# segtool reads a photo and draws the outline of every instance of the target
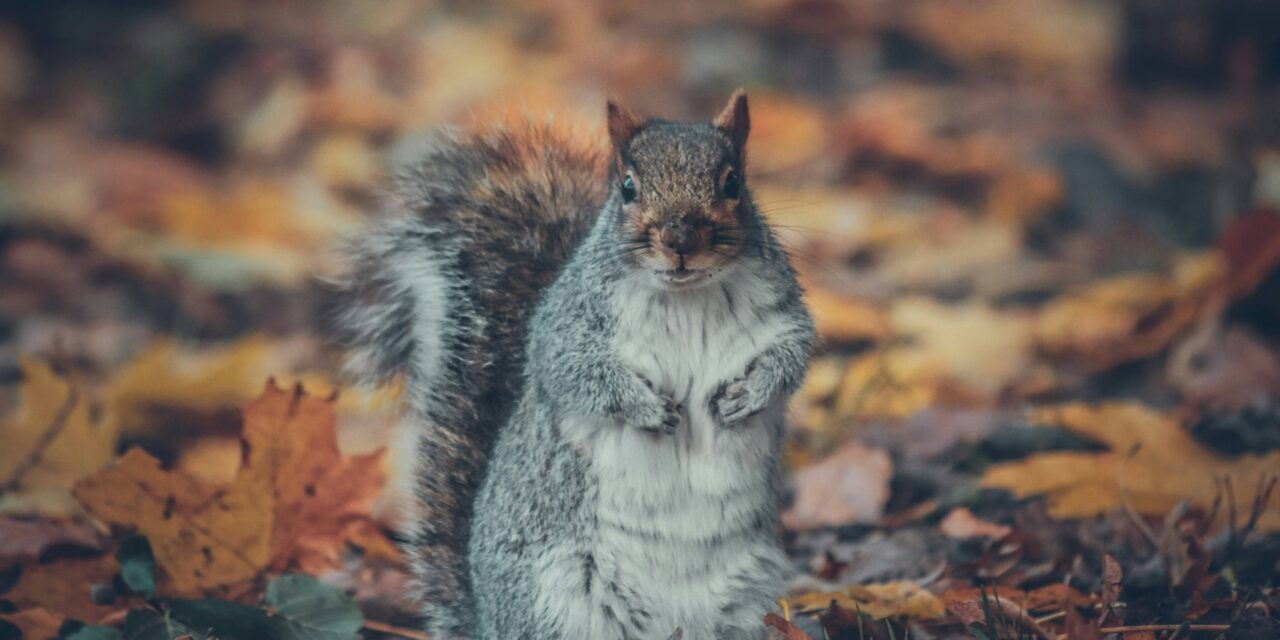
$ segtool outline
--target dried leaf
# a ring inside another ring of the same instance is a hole
[[[279,571],[295,565],[313,573],[336,566],[338,552],[344,539],[367,523],[369,511],[382,483],[382,452],[352,457],[343,456],[337,447],[335,397],[319,398],[304,393],[300,386],[290,392],[269,383],[262,396],[245,407],[244,437],[250,455],[239,480],[271,492],[276,515],[271,536],[271,566]]]
[[[84,391],[74,389],[70,383],[57,375],[44,363],[22,358],[19,362],[23,377],[17,412],[0,423],[0,431],[5,434],[4,446],[0,448],[0,487],[6,489],[0,497],[0,513],[39,513],[47,515],[68,515],[78,513],[78,509],[69,498],[68,491],[76,480],[99,469],[113,458],[119,437],[118,422],[114,413],[108,409],[96,410]]]
[[[84,621],[96,621],[128,603],[120,603],[110,606],[96,604],[91,597],[91,587],[96,584],[110,584],[120,568],[114,557],[108,554],[91,559],[73,558],[59,560],[26,568],[13,588],[5,594],[5,599],[12,601],[19,609],[42,608],[52,612]]]
[[[794,481],[796,489],[794,504],[782,517],[784,525],[791,529],[805,529],[823,526],[834,526],[857,522],[875,522],[881,517],[888,495],[888,484],[892,471],[892,462],[884,451],[868,448],[856,442],[850,442],[820,462],[800,470],[795,474]]]
[[[56,615],[46,609],[38,607],[0,615],[0,621],[8,622],[18,628],[24,639],[41,640],[56,638],[64,617]]]
[[[836,343],[877,342],[889,336],[889,326],[887,317],[880,309],[862,300],[837,295],[823,289],[809,288],[806,293],[806,301],[813,315],[817,330],[822,339]]]
[[[1118,276],[1059,296],[1042,309],[1036,328],[1036,338],[1041,348],[1051,355],[1094,371],[1104,371],[1122,363],[1155,355],[1168,346],[1175,336],[1192,325],[1199,317],[1222,281],[1224,270],[1222,262],[1215,253],[1186,258],[1178,264],[1174,274],[1168,277],[1148,274]]]
[[[17,564],[35,561],[45,549],[55,546],[70,546],[94,550],[102,550],[103,540],[94,529],[83,523],[66,520],[21,520],[10,518],[0,518],[0,569]]]
[[[1112,511],[1124,500],[1139,513],[1161,517],[1184,500],[1207,512],[1213,506],[1218,478],[1229,478],[1236,487],[1253,487],[1280,468],[1280,451],[1258,454],[1246,454],[1233,459],[1224,458],[1198,445],[1173,417],[1134,403],[1116,402],[1095,406],[1073,404],[1038,412],[1033,418],[1036,423],[1059,426],[1106,444],[1110,450],[1102,453],[1064,452],[1038,454],[1021,461],[999,464],[990,467],[981,480],[982,486],[1007,489],[1019,496],[1046,495],[1052,516],[1060,518],[1090,517]],[[1259,531],[1280,531],[1280,512],[1272,508],[1259,519]],[[1248,514],[1253,497],[1245,490],[1236,492],[1236,511]]]
[[[837,606],[871,616],[877,619],[896,616],[905,616],[928,619],[939,618],[945,611],[943,600],[911,581],[899,581],[879,584],[851,585],[841,592],[803,594],[792,599],[790,604],[801,612],[811,612],[824,610],[834,601]]]
[[[1009,526],[997,524],[977,518],[969,509],[961,507],[953,509],[940,523],[939,527],[942,532],[949,537],[962,539],[977,537],[988,537],[998,540],[1010,534],[1012,530]]]
[[[787,620],[773,613],[768,613],[764,618],[764,624],[777,630],[782,634],[782,640],[813,640],[810,636]]]
[[[252,579],[269,561],[270,535],[273,519],[274,497],[269,487],[256,478],[242,476],[229,490],[215,492],[183,474],[163,470],[158,460],[139,449],[132,449],[109,468],[76,484],[74,493],[93,516],[114,526],[138,530],[151,542],[156,560],[170,583],[174,595],[196,595],[209,589]]]
[[[1121,593],[1121,585],[1123,577],[1123,572],[1119,563],[1110,555],[1106,554],[1103,559],[1102,586],[1101,601],[1104,606],[1109,608],[1118,601]]]

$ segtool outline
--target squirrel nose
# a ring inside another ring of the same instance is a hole
[[[666,225],[664,236],[664,244],[671,250],[680,255],[690,255],[698,252],[701,247],[701,235],[698,230],[683,222],[671,222]]]

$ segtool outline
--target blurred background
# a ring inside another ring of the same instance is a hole
[[[956,504],[1012,527],[1113,513],[1125,500],[1083,476],[1042,483],[1046,469],[1027,467],[1048,449],[1129,454],[1129,509],[1155,518],[1189,498],[1193,513],[1208,514],[1219,480],[1233,468],[1271,469],[1276,457],[1243,465],[1234,456],[1280,448],[1280,86],[1280,3],[1268,0],[743,0],[734,2],[526,0],[514,2],[137,0],[4,3],[0,26],[0,403],[14,407],[34,359],[76,379],[112,418],[111,454],[138,443],[170,465],[214,483],[234,477],[240,457],[238,406],[259,393],[267,376],[331,390],[340,352],[328,339],[325,278],[338,265],[330,248],[380,202],[390,148],[428,127],[471,119],[498,105],[556,114],[602,132],[605,97],[615,96],[643,114],[707,120],[740,85],[753,101],[749,184],[793,254],[819,323],[823,346],[796,406],[789,458],[797,500],[786,521],[797,562],[823,580],[844,583],[933,571],[919,558],[940,549],[936,524]],[[395,394],[347,389],[339,400],[341,442],[351,452],[385,445]],[[2,514],[76,514],[75,502],[55,491],[7,492],[0,501]],[[909,566],[859,568],[855,552],[872,540]],[[1097,581],[1100,554],[1078,566],[1037,576]],[[851,486],[844,501],[824,502],[805,486]],[[877,529],[924,521],[914,543]],[[997,487],[1049,497],[1017,509]],[[1228,501],[1246,514],[1254,493],[1241,490]],[[1094,456],[1093,474],[1111,474],[1116,460]],[[1067,551],[1040,540],[1041,560]],[[1276,569],[1273,547],[1259,570]],[[1274,508],[1262,526],[1280,528]]]

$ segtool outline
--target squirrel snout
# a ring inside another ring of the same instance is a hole
[[[671,221],[662,226],[659,231],[659,240],[664,248],[678,255],[687,256],[699,253],[704,243],[705,225],[695,224],[679,221]]]

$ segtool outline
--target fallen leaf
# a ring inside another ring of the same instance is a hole
[[[1053,452],[1037,454],[1020,461],[992,465],[981,478],[981,486],[1007,489],[1019,497],[1042,495],[1048,497],[1050,514],[1058,518],[1092,517],[1120,507],[1122,500],[1142,515],[1163,516],[1184,500],[1207,512],[1211,509],[1220,479],[1227,478],[1237,487],[1251,487],[1280,470],[1280,451],[1226,458],[1202,447],[1182,428],[1176,418],[1132,402],[1115,402],[1094,406],[1076,403],[1040,411],[1033,416],[1034,423],[1061,427],[1105,444],[1110,450],[1102,453],[1072,452]],[[1262,531],[1280,531],[1280,510],[1270,509],[1259,518],[1258,529]],[[1248,491],[1235,491],[1236,512],[1248,513],[1254,496]]]
[[[942,594],[941,598],[944,602],[947,610],[967,624],[983,620],[984,596],[990,603],[998,600],[1011,606],[1016,610],[1030,612],[1053,610],[1060,610],[1067,607],[1084,607],[1092,604],[1093,600],[1088,596],[1065,584],[1055,583],[1029,591],[1005,586],[971,587],[952,589]],[[978,618],[970,618],[976,612]]]
[[[268,568],[280,571],[296,567],[316,573],[336,566],[344,542],[352,538],[379,553],[386,553],[369,521],[369,510],[382,484],[381,451],[361,456],[343,456],[336,445],[336,397],[319,398],[305,394],[300,386],[287,392],[270,382],[261,397],[245,406],[243,436],[247,459],[232,483],[225,487],[210,487],[185,474],[161,469],[157,459],[134,448],[109,468],[76,484],[75,495],[95,517],[114,526],[138,531],[149,538],[157,560],[175,595],[197,595],[208,589],[239,583]]]
[[[23,377],[17,411],[0,423],[0,431],[5,434],[5,445],[0,450],[0,513],[38,513],[48,515],[72,515],[79,512],[67,493],[76,480],[99,469],[113,458],[119,437],[118,420],[109,408],[97,409],[86,393],[58,375],[46,364],[21,357],[19,364]]]
[[[794,477],[795,497],[793,506],[781,516],[785,527],[791,529],[806,529],[824,526],[835,526],[858,522],[875,522],[881,517],[889,492],[888,484],[892,471],[892,462],[885,452],[868,448],[856,442],[850,442],[819,462],[797,471]]]
[[[773,613],[768,613],[764,618],[764,624],[775,629],[782,634],[782,640],[812,640],[811,636],[806,633],[787,620]],[[682,632],[679,637],[683,636]]]
[[[1012,529],[1007,526],[997,524],[977,518],[969,509],[962,507],[951,510],[939,525],[940,530],[949,537],[963,539],[978,537],[989,537],[997,540],[1003,538],[1011,533]]]
[[[1121,593],[1121,585],[1123,577],[1123,572],[1119,563],[1110,555],[1106,554],[1103,559],[1102,586],[1101,601],[1104,606],[1109,608],[1118,601]]]
[[[29,640],[47,640],[58,637],[58,632],[65,617],[54,614],[46,609],[38,607],[0,615],[0,620],[13,625],[22,633],[21,638]]]
[[[945,608],[943,601],[933,594],[911,581],[899,581],[886,583],[848,586],[844,591],[805,594],[791,599],[792,606],[799,612],[811,612],[825,610],[833,601],[839,607],[869,615],[877,619],[896,616],[905,616],[928,619],[937,618],[944,614]]]
[[[54,546],[70,546],[84,549],[102,550],[103,540],[93,528],[83,523],[69,520],[20,520],[12,518],[0,518],[0,570],[16,564],[31,562],[39,558],[44,550]]]
[[[162,339],[151,343],[113,376],[108,393],[120,413],[121,424],[132,433],[145,432],[151,425],[150,419],[157,407],[181,407],[207,411],[217,408],[234,406],[252,397],[261,387],[262,380],[275,373],[272,368],[279,365],[275,350],[266,339],[253,337],[240,340],[226,347],[196,351],[182,348],[176,340]]]
[[[876,342],[889,336],[889,324],[885,313],[875,306],[863,300],[838,295],[820,288],[808,288],[805,296],[806,302],[813,315],[818,334],[823,340],[834,343]]]
[[[360,456],[344,457],[337,447],[336,420],[336,395],[320,398],[306,394],[300,386],[287,392],[271,382],[261,397],[245,406],[243,435],[249,453],[245,468],[239,481],[270,491],[274,505],[275,515],[271,539],[271,566],[279,571],[295,566],[314,573],[337,566],[337,553],[346,537],[367,522],[370,508],[382,484],[382,451]]]
[[[1227,266],[1226,284],[1229,299],[1235,300],[1246,296],[1258,287],[1280,264],[1280,213],[1272,210],[1260,210],[1238,217],[1220,234],[1217,245],[1225,258]]]
[[[1155,355],[1167,347],[1174,337],[1194,324],[1221,284],[1224,272],[1223,263],[1217,254],[1210,253],[1185,258],[1176,266],[1173,275],[1133,274],[1114,277],[1061,295],[1042,308],[1035,330],[1037,345],[1051,356],[1083,367],[1091,371],[1104,371],[1123,363]]]
[[[270,561],[270,535],[273,519],[274,497],[269,487],[256,478],[241,476],[230,489],[215,492],[183,474],[162,469],[158,460],[140,449],[132,449],[110,467],[77,483],[74,494],[94,517],[114,526],[136,530],[148,538],[158,564],[169,581],[172,594],[185,596],[254,578]]]
[[[42,608],[54,613],[85,621],[96,621],[127,604],[119,602],[109,606],[96,604],[91,597],[91,587],[96,584],[110,584],[120,568],[114,557],[106,554],[92,559],[74,558],[62,559],[25,568],[15,585],[4,595],[5,599],[13,602],[19,609]]]

